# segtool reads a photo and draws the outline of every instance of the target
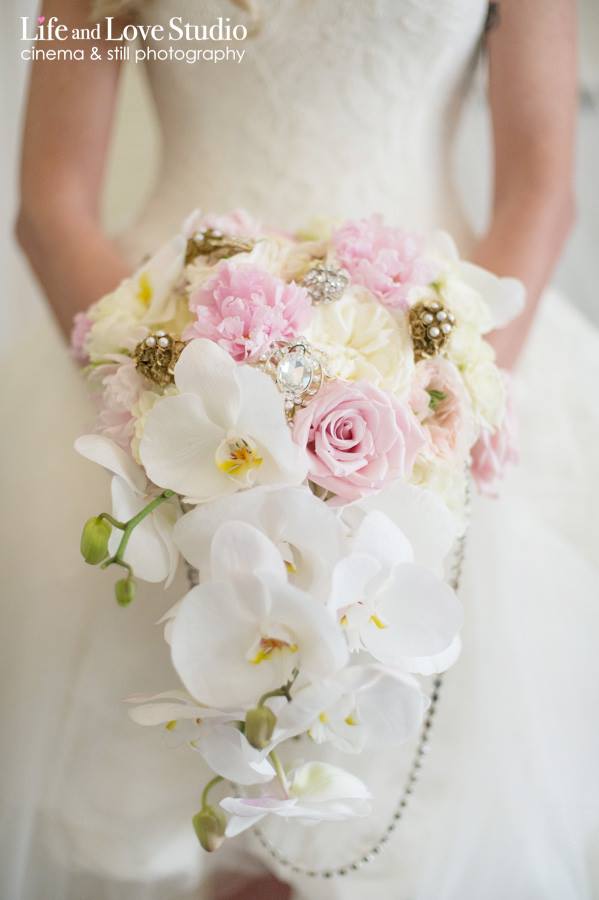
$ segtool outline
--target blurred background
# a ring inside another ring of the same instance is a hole
[[[0,36],[0,64],[4,133],[0,148],[0,195],[3,199],[0,227],[0,270],[2,274],[3,300],[0,306],[0,352],[25,329],[32,318],[45,315],[40,294],[14,244],[12,234],[17,202],[18,151],[28,66],[20,61],[16,36],[20,16],[35,14],[36,0],[3,0],[3,26]],[[580,65],[580,106],[577,167],[578,209],[577,224],[555,276],[555,283],[582,312],[599,325],[599,300],[596,286],[599,282],[599,179],[596,172],[599,152],[599,0],[583,0],[579,3]],[[105,221],[112,234],[124,230],[136,217],[150,191],[159,170],[160,154],[160,137],[145,79],[143,66],[131,64],[126,67],[122,81],[116,128],[111,153],[103,205]],[[472,93],[466,112],[456,155],[457,176],[462,184],[465,201],[475,223],[483,223],[488,201],[488,173],[480,161],[488,158],[484,146],[490,140],[482,76]]]

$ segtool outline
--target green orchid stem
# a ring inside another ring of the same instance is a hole
[[[291,676],[287,683],[280,688],[267,692],[260,697],[257,706],[260,707],[264,706],[267,699],[282,696],[286,698],[289,703],[292,699],[291,694],[291,690],[299,674],[299,669],[295,668],[293,671]]]
[[[289,790],[289,786],[282,763],[277,753],[274,750],[270,752],[269,757],[274,767],[277,777],[286,796],[288,796]]]
[[[201,797],[201,811],[205,810],[208,805],[208,796],[213,787],[214,787],[225,779],[220,776],[216,776],[211,780],[207,783],[203,790]]]
[[[126,523],[120,523],[110,517],[106,514],[102,514],[103,517],[108,519],[116,527],[123,530],[123,534],[116,553],[103,562],[101,568],[104,569],[113,564],[119,565],[129,570],[130,577],[133,574],[130,566],[124,562],[123,557],[130,538],[133,531],[142,521],[164,502],[168,500],[176,494],[171,490],[165,490],[159,496],[155,498]]]
[[[125,530],[127,523],[120,522],[107,513],[101,513],[97,518],[108,521],[112,526],[121,530]]]

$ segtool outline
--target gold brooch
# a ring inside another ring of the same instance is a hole
[[[190,264],[199,256],[205,256],[211,262],[229,258],[239,253],[251,251],[255,245],[254,240],[227,235],[217,229],[206,228],[198,231],[188,240],[186,249],[185,264]]]
[[[437,300],[416,302],[409,310],[409,322],[414,351],[415,362],[430,358],[441,353],[455,325],[455,316]]]
[[[136,346],[133,356],[137,370],[148,379],[158,385],[165,386],[174,382],[174,368],[179,357],[187,343],[163,331],[157,331],[147,337]]]

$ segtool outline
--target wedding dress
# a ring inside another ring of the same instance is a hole
[[[167,593],[144,584],[133,606],[121,611],[111,599],[111,577],[84,567],[77,552],[81,523],[108,503],[108,480],[71,451],[73,437],[89,428],[93,415],[79,377],[50,323],[15,350],[4,375],[3,528],[2,588],[6,598],[2,644],[2,767],[3,823],[0,894],[4,900],[176,900],[202,897],[210,871],[272,869],[292,884],[299,900],[506,900],[586,900],[599,893],[599,620],[597,562],[599,483],[596,461],[599,337],[567,303],[548,291],[516,381],[522,462],[509,478],[499,500],[475,500],[461,591],[466,613],[462,656],[446,677],[430,751],[406,815],[385,852],[350,878],[312,881],[277,867],[250,833],[209,857],[198,847],[190,822],[207,776],[199,756],[131,723],[121,700],[132,693],[164,690],[177,684],[156,619],[184,587],[182,580]],[[167,236],[194,204],[218,212],[242,205],[266,222],[292,228],[319,214],[341,218],[380,211],[392,222],[418,228],[446,227],[466,253],[474,240],[452,174],[453,138],[476,63],[486,11],[485,0],[284,0],[258,0],[258,28],[246,41],[243,63],[155,63],[148,71],[163,131],[162,171],[149,206],[122,243],[133,263]],[[377,798],[370,818],[311,829],[292,824],[265,830],[284,854],[315,867],[339,865],[362,854],[384,829],[400,791],[413,746],[400,753],[382,748],[367,759],[345,756],[342,763],[366,780]],[[219,14],[247,24],[247,12],[224,1],[158,0],[139,4],[141,21],[166,24],[172,14],[197,22],[212,22]]]

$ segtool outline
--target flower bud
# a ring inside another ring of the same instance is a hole
[[[130,577],[126,577],[116,582],[115,587],[115,596],[118,604],[123,607],[128,606],[133,600],[135,596],[135,581]]]
[[[275,715],[269,707],[264,705],[249,710],[246,715],[245,722],[245,735],[249,743],[254,747],[261,750],[265,748],[271,740],[277,720]]]
[[[85,524],[82,531],[80,546],[82,556],[88,564],[97,565],[105,559],[108,553],[108,544],[111,533],[111,526],[107,521],[99,516],[96,516],[89,519]]]
[[[225,840],[226,818],[222,811],[211,806],[206,806],[198,813],[193,817],[192,822],[195,832],[200,843],[204,850],[212,852],[218,849]]]

